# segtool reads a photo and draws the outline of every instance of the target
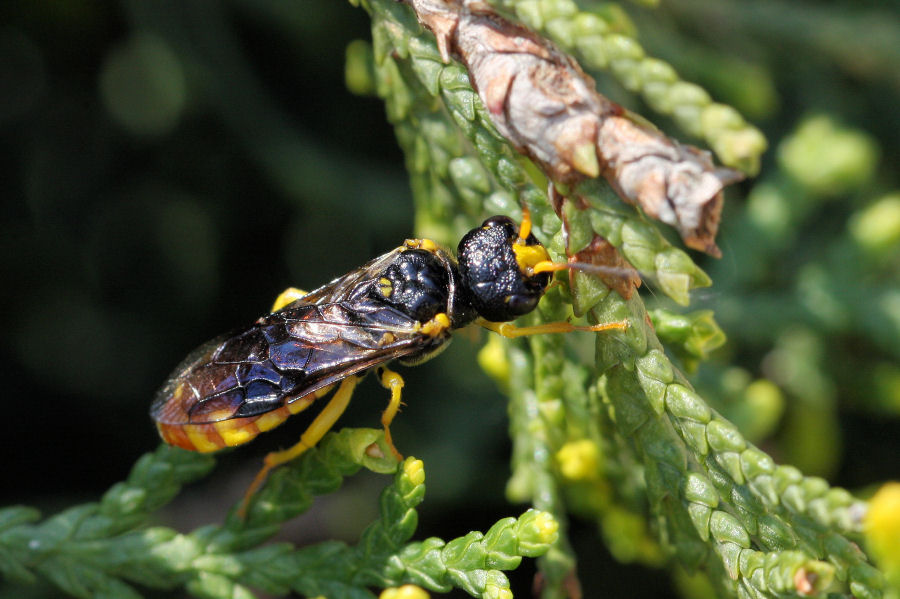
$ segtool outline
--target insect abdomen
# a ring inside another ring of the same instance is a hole
[[[329,385],[290,402],[276,409],[255,416],[240,418],[232,418],[215,422],[196,424],[185,423],[177,424],[157,422],[157,428],[162,439],[167,443],[184,449],[205,453],[217,451],[226,447],[231,447],[243,444],[252,440],[259,434],[275,428],[292,415],[303,411],[317,399],[327,394],[333,386]]]

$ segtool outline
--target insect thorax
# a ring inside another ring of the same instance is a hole
[[[460,284],[460,276],[455,262],[444,250],[407,249],[399,253],[394,261],[383,270],[372,292],[382,301],[423,324],[441,313],[445,313],[450,318],[453,328],[458,328],[471,322],[477,316],[472,310]]]

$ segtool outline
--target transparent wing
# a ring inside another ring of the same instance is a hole
[[[386,362],[442,343],[445,339],[429,337],[418,332],[419,322],[365,293],[364,287],[394,259],[399,250],[394,250],[314,291],[284,308],[261,318],[249,327],[212,340],[191,353],[175,371],[158,393],[151,407],[151,417],[164,424],[200,424],[262,414],[349,376]]]

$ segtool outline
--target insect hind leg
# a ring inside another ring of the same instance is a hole
[[[264,459],[264,464],[245,493],[239,512],[240,517],[245,516],[252,498],[265,482],[271,470],[279,466],[295,459],[316,445],[327,432],[331,429],[347,407],[360,377],[356,376],[349,376],[342,381],[339,387],[332,397],[301,436],[300,440],[290,448],[269,453]]]

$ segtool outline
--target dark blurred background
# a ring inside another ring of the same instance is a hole
[[[393,247],[413,233],[412,202],[402,158],[379,100],[349,94],[344,84],[344,49],[354,39],[369,39],[369,21],[364,11],[338,0],[123,1],[121,2],[7,0],[0,6],[0,503],[37,505],[46,512],[89,500],[125,476],[138,457],[159,442],[147,413],[151,397],[170,371],[195,345],[263,314],[286,286],[311,289]],[[784,413],[823,415],[824,425],[795,429],[807,432],[812,444],[792,452],[790,443],[768,442],[778,460],[801,461],[805,452],[819,472],[855,489],[900,474],[900,411],[896,238],[874,266],[864,258],[841,260],[849,286],[875,280],[884,293],[880,337],[850,325],[832,330],[796,296],[795,305],[741,303],[744,287],[783,289],[805,261],[820,259],[848,221],[896,186],[900,151],[900,42],[895,2],[734,2],[709,15],[700,2],[673,2],[666,12],[635,13],[649,49],[763,126],[773,147],[795,132],[806,113],[823,112],[864,141],[854,160],[870,163],[848,188],[807,210],[748,283],[737,220],[727,220],[720,244],[727,258],[710,269],[717,286],[699,299],[710,307],[722,306],[725,331],[736,341],[724,355],[737,371],[723,367],[705,375],[708,391],[742,398],[750,381],[766,379],[776,387],[773,423],[764,432],[797,440]],[[504,487],[508,475],[505,399],[474,363],[478,339],[458,338],[446,354],[422,367],[405,370],[407,406],[392,428],[400,451],[425,459],[429,484],[420,531],[447,538],[487,526],[523,508],[504,504]],[[216,520],[239,498],[265,452],[293,443],[307,422],[301,417],[239,451],[223,455],[215,474],[190,489],[165,514],[166,522],[185,530]],[[361,474],[346,483],[357,490],[322,500],[284,534],[297,542],[337,537],[352,541],[376,512],[381,478]],[[612,564],[590,526],[574,523],[587,588],[642,597],[665,594],[665,575]],[[359,390],[342,425],[376,426],[387,393],[371,380]],[[800,320],[801,327],[761,335],[748,305]],[[770,366],[786,355],[811,357],[780,378]],[[856,362],[867,364],[881,377],[869,387],[855,382]],[[745,201],[735,196],[725,219],[740,219]],[[765,160],[765,173],[787,169],[772,153]],[[816,466],[821,447],[832,447],[830,462]]]
[[[279,292],[291,284],[310,290],[392,248],[413,234],[412,201],[402,157],[380,100],[350,95],[344,84],[345,47],[351,40],[370,37],[367,13],[344,2],[41,2],[4,2],[0,10],[0,173],[3,204],[0,227],[2,393],[0,505],[29,504],[48,512],[96,498],[126,476],[134,460],[160,443],[147,411],[154,392],[193,346],[266,313]],[[503,504],[507,465],[505,400],[474,362],[477,339],[460,339],[438,362],[405,371],[408,406],[392,428],[399,447],[429,464],[429,504],[423,530],[450,538],[524,509]],[[214,475],[182,495],[162,518],[183,530],[219,520],[243,492],[267,451],[293,444],[310,419],[298,417],[253,444],[222,457]],[[360,475],[347,482],[359,490],[322,500],[285,535],[298,543],[336,537],[352,541],[376,515],[383,477]],[[388,393],[372,380],[361,386],[342,425],[377,427]],[[6,589],[0,581],[0,596],[21,596],[23,589]],[[477,489],[479,495],[467,504],[455,500]],[[427,522],[445,521],[443,531]]]

